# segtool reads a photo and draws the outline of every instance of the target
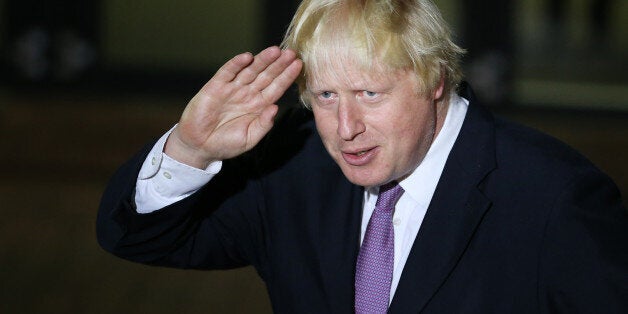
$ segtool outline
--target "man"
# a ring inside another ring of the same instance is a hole
[[[301,4],[289,28],[282,50],[272,46],[256,56],[241,54],[226,63],[189,103],[177,125],[153,146],[147,148],[120,169],[105,192],[98,217],[98,239],[103,247],[117,255],[141,263],[185,268],[216,269],[253,265],[265,282],[276,313],[558,313],[625,313],[628,308],[628,216],[614,184],[588,161],[564,145],[544,135],[494,118],[477,103],[467,86],[459,83],[459,58],[463,51],[451,42],[448,29],[433,4],[424,0],[402,1],[306,0]],[[277,108],[274,104],[295,79],[304,104],[312,110],[288,110],[272,127]]]

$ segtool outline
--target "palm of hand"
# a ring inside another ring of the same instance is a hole
[[[203,88],[192,99],[184,111],[178,125],[167,141],[165,153],[179,161],[198,168],[203,168],[211,161],[233,158],[253,148],[272,127],[277,108],[275,103],[301,72],[302,62],[296,58],[295,53],[289,50],[283,51],[276,47],[270,47],[254,57],[249,54],[238,55],[225,64]]]

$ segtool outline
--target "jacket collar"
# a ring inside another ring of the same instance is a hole
[[[481,192],[478,187],[482,180],[496,167],[495,154],[494,123],[492,115],[478,104],[469,87],[463,84],[459,94],[470,101],[466,117],[457,140],[452,149],[421,227],[404,268],[399,284],[389,310],[390,313],[416,313],[422,310],[452,272],[491,203]]]

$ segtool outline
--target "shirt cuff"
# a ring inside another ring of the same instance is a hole
[[[201,169],[195,168],[179,162],[166,155],[163,151],[166,141],[174,128],[173,127],[157,141],[145,160],[140,170],[136,184],[135,202],[138,213],[149,213],[174,203],[194,193],[213,178],[220,170],[222,166],[222,161],[211,162],[206,169]]]

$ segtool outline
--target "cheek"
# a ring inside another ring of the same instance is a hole
[[[413,116],[414,113],[406,113],[390,123],[390,128],[389,133],[394,134],[395,140],[409,142],[411,138],[415,138],[422,133],[423,126],[427,122],[422,119],[418,117]]]
[[[332,141],[333,137],[336,133],[337,124],[333,116],[334,115],[326,114],[322,112],[314,110],[314,116],[317,130],[324,142]]]
[[[421,155],[426,154],[426,147],[429,148],[433,138],[435,125],[434,120],[424,115],[430,113],[419,113],[422,115],[418,117],[418,113],[413,113],[418,118],[401,120],[396,124],[395,139],[399,145],[398,149],[404,151],[410,155],[408,156]]]

